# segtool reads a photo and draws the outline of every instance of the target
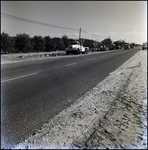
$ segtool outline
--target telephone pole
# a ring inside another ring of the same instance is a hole
[[[80,27],[79,34],[79,39],[81,39],[81,29]]]
[[[82,43],[81,38],[81,29],[80,27],[79,34],[79,39],[80,45],[80,49],[82,49],[82,45],[81,47]]]
[[[79,34],[79,38],[80,46],[82,44],[81,41],[81,29],[80,27]]]

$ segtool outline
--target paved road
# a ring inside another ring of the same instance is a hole
[[[5,142],[8,147],[19,142],[23,140],[28,136],[33,133],[38,129],[47,121],[62,110],[71,104],[81,96],[101,81],[122,64],[132,56],[139,50],[135,49],[133,50],[125,50],[111,51],[99,53],[92,53],[85,55],[73,55],[61,57],[50,58],[45,60],[25,62],[20,63],[8,64],[1,65],[1,117],[2,134],[1,141],[3,147]]]

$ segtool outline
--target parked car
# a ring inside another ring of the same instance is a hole
[[[97,48],[91,48],[91,52],[96,52],[97,50]]]
[[[124,46],[124,50],[129,50],[130,49],[130,45],[129,44],[125,44]]]
[[[110,45],[109,50],[115,50],[116,49],[115,44],[111,44],[113,45]]]
[[[100,51],[104,51],[107,50],[106,46],[101,46],[100,49]]]
[[[68,53],[73,53],[77,54],[77,55],[81,53],[86,54],[87,54],[87,52],[83,46],[84,45],[79,44],[81,43],[77,41],[74,41],[70,43],[66,49],[65,47],[65,51],[68,56],[70,54]]]
[[[144,44],[143,42],[142,49],[142,50],[147,49],[147,42],[145,42]]]
[[[116,46],[116,49],[121,49],[121,46]]]

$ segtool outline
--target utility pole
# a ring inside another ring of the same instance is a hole
[[[79,34],[79,41],[81,45],[81,29],[80,27]]]
[[[79,39],[81,39],[81,29],[80,27],[79,34]]]
[[[79,31],[79,36],[80,48],[82,51],[82,47],[81,36],[81,27]]]

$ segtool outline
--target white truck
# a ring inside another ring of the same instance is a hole
[[[84,47],[82,46],[84,45],[79,44],[81,43],[77,41],[73,41],[73,43],[72,41],[66,49],[65,47],[65,51],[68,56],[70,54],[68,53],[73,53],[77,54],[77,55],[81,53],[86,54],[87,54],[88,50]]]

